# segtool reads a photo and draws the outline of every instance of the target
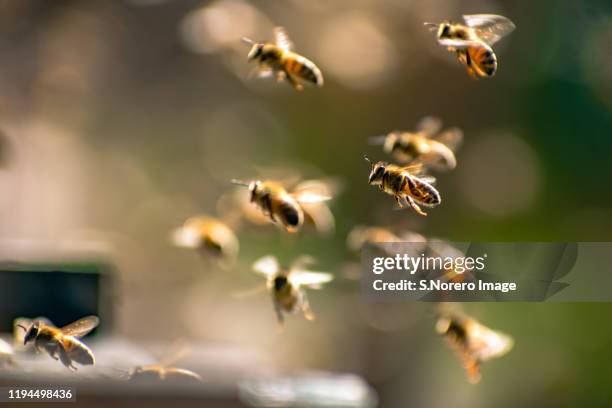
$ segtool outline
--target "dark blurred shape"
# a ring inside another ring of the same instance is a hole
[[[0,286],[3,300],[0,304],[0,332],[12,332],[14,319],[21,317],[31,317],[45,316],[57,326],[61,327],[87,315],[97,315],[101,317],[103,330],[108,331],[112,328],[112,286],[111,267],[107,264],[82,262],[84,263],[0,263]]]
[[[250,406],[257,407],[328,407],[359,408],[374,407],[378,405],[378,398],[374,390],[359,376],[347,374],[315,373],[310,373],[297,376],[280,376],[267,378],[247,379],[240,384],[240,396],[243,402]]]

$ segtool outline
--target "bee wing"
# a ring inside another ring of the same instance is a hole
[[[293,44],[288,35],[286,31],[283,27],[275,27],[274,30],[275,42],[278,47],[284,50],[289,51],[293,48]]]
[[[169,367],[188,355],[190,352],[189,348],[186,342],[183,338],[178,338],[180,339],[175,340],[165,352],[163,356],[159,360],[160,365],[164,367]]]
[[[512,349],[514,341],[510,336],[493,330],[479,323],[474,321],[470,326],[468,331],[469,347],[475,358],[482,362],[505,355],[507,353]]]
[[[428,116],[423,118],[418,122],[416,127],[417,131],[423,133],[429,137],[431,137],[435,135],[439,132],[442,127],[442,122],[438,117]]]
[[[418,179],[422,181],[431,185],[435,185],[436,181],[436,179],[434,176],[426,175],[420,175],[422,176],[418,176]]]
[[[280,271],[280,266],[277,259],[271,255],[262,257],[253,264],[253,271],[257,273],[267,277],[272,276],[276,274]]]
[[[489,45],[492,45],[513,31],[516,27],[512,21],[505,17],[499,15],[487,14],[478,14],[474,15],[464,15],[463,18],[467,25],[474,28],[479,38]]]
[[[184,226],[176,229],[172,232],[171,239],[173,244],[178,247],[187,248],[196,248],[200,246],[202,242],[202,237],[196,228],[192,227]]]
[[[329,207],[325,204],[320,202],[307,204],[302,202],[302,208],[304,212],[306,220],[312,223],[318,232],[323,235],[328,235],[334,232],[335,228],[335,219]]]
[[[60,329],[63,334],[76,337],[82,337],[98,326],[100,320],[97,316],[88,316],[78,320]]]
[[[461,143],[463,139],[463,134],[462,130],[456,127],[454,127],[445,130],[434,138],[438,141],[444,144],[448,147],[453,151],[457,149]]]
[[[388,135],[379,135],[375,136],[372,136],[368,138],[368,140],[369,144],[374,145],[384,145]]]
[[[469,47],[481,47],[483,42],[477,41],[473,41],[454,39],[449,39],[445,38],[443,39],[438,39],[438,43],[443,46],[452,48],[456,50],[466,49]]]
[[[424,170],[424,166],[422,162],[415,162],[403,167],[401,167],[401,170],[409,173],[412,175],[417,175],[421,174]]]
[[[297,287],[307,287],[311,289],[321,289],[323,284],[329,282],[333,280],[333,275],[325,272],[312,271],[306,270],[299,270],[297,271],[293,271],[289,276],[291,283]]]
[[[330,200],[331,198],[330,196],[322,195],[315,191],[311,191],[310,189],[305,189],[303,190],[297,190],[292,193],[293,196],[299,203],[304,204],[321,203],[319,202]]]

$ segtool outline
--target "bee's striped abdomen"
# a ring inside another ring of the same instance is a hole
[[[323,86],[323,78],[320,70],[314,63],[301,55],[294,54],[286,57],[285,68],[288,73],[296,77],[314,84],[318,86]]]
[[[497,69],[497,59],[495,54],[491,48],[485,45],[478,47],[470,47],[467,51],[468,59],[472,68],[477,72],[479,76],[490,77],[494,75]]]
[[[418,201],[426,205],[431,206],[435,206],[441,204],[441,198],[439,192],[431,185],[415,177],[407,177],[407,190],[409,190],[405,192]]]

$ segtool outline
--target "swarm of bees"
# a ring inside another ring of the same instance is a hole
[[[367,182],[393,197],[400,208],[408,206],[421,216],[428,215],[420,206],[432,208],[442,204],[441,193],[434,187],[435,178],[425,173],[428,169],[450,170],[458,166],[455,152],[464,135],[459,128],[443,129],[439,118],[427,117],[419,121],[414,132],[396,131],[369,139],[372,144],[379,145],[400,164],[373,162],[365,156],[372,167]],[[249,188],[221,204],[238,205],[240,216],[256,224],[271,223],[290,233],[296,233],[309,224],[322,233],[333,232],[335,221],[327,203],[336,192],[330,183],[320,180],[308,180],[291,187],[281,182],[268,179],[248,181],[232,180],[233,184]],[[424,23],[437,33],[438,43],[454,53],[472,78],[491,77],[496,73],[498,62],[492,46],[516,27],[509,19],[496,14],[464,15],[464,23],[444,22],[438,24]],[[265,278],[279,326],[284,324],[286,314],[301,314],[308,320],[315,319],[305,289],[321,289],[335,278],[331,273],[309,270],[314,259],[305,256],[298,258],[288,267],[282,267],[275,256],[269,255],[254,262],[252,270]],[[513,341],[509,336],[493,331],[472,318],[456,310],[440,312],[436,329],[456,352],[465,368],[470,382],[475,383],[480,380],[481,363],[506,354],[512,347]],[[95,361],[93,352],[81,339],[99,324],[99,317],[88,316],[59,329],[47,319],[18,320],[15,325],[21,330],[23,345],[31,344],[37,352],[43,351],[69,369],[78,370],[74,364],[93,365]],[[247,61],[257,63],[252,74],[261,77],[275,77],[277,81],[287,81],[296,91],[303,91],[305,82],[320,87],[324,84],[321,70],[310,60],[294,51],[292,43],[283,27],[275,27],[274,42],[256,42],[245,37],[243,41],[251,47]],[[174,245],[193,249],[210,258],[231,263],[238,257],[239,245],[233,220],[201,215],[189,219],[171,234]],[[414,232],[396,233],[384,227],[357,226],[351,231],[347,239],[350,249],[358,253],[366,245],[394,242],[410,242],[419,244],[422,250],[453,251]],[[132,368],[126,376],[132,381],[202,381],[195,372],[171,366],[180,358],[181,353],[175,353],[156,364]],[[12,365],[14,352],[8,343],[0,341],[0,366]]]
[[[499,15],[487,14],[479,14],[475,15],[463,15],[464,23],[459,23],[447,21],[440,23],[424,23],[429,29],[436,32],[438,43],[446,48],[450,52],[455,53],[459,62],[465,66],[469,75],[474,79],[491,77],[496,73],[498,65],[497,57],[492,48],[495,43],[515,29],[514,23],[507,18]]]

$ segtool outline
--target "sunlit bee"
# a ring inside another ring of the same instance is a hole
[[[130,370],[127,375],[128,380],[141,383],[155,383],[159,382],[170,383],[199,383],[202,381],[200,375],[190,370],[175,367],[171,367],[187,354],[186,346],[180,342],[174,345],[173,349],[164,356],[158,364],[138,366]]]
[[[443,336],[448,344],[456,353],[466,371],[469,382],[473,384],[478,383],[481,378],[480,367],[483,362],[502,356],[509,352],[513,346],[513,339],[509,336],[492,330],[470,317],[456,311],[441,315],[436,325],[436,331]]]
[[[258,63],[255,73],[258,77],[269,77],[274,76],[279,82],[286,79],[296,90],[301,91],[303,90],[302,82],[310,83],[320,87],[323,85],[323,77],[319,68],[311,61],[305,57],[293,51],[293,45],[286,32],[281,26],[274,29],[275,43],[263,42],[256,42],[247,38],[243,38],[243,42],[251,46],[251,49],[248,55],[248,62],[254,61]]]
[[[14,350],[12,346],[7,342],[1,339],[0,340],[0,368],[7,367],[15,366],[16,362],[14,358]]]
[[[463,132],[457,128],[451,128],[440,132],[442,125],[440,119],[432,117],[424,117],[418,124],[415,132],[394,131],[386,135],[377,136],[370,138],[370,143],[381,145],[386,153],[393,155],[395,159],[402,163],[420,162],[427,166],[442,170],[448,170],[456,168],[456,160],[454,152],[463,139]]]
[[[192,248],[200,251],[217,259],[231,261],[235,260],[238,254],[239,248],[239,243],[238,239],[231,228],[226,224],[220,220],[212,217],[202,215],[190,218],[185,222],[183,226],[176,229],[172,235],[172,240],[176,246],[187,248]]]
[[[399,235],[396,234],[390,230],[385,228],[373,226],[355,226],[349,233],[347,237],[347,244],[350,249],[356,252],[360,251],[367,245],[372,245],[381,249],[386,250],[381,244],[392,243],[403,243],[418,244],[414,248],[421,251],[426,245],[426,238],[417,233],[407,231]]]
[[[482,77],[491,77],[496,73],[498,62],[492,47],[495,43],[515,29],[515,25],[506,17],[490,14],[479,14],[475,15],[463,15],[464,23],[457,23],[446,21],[438,24],[432,23],[425,23],[431,30],[437,32],[438,44],[447,47],[448,51],[455,53],[459,61],[466,66],[468,74],[475,79]]]
[[[258,180],[248,183],[237,180],[232,180],[232,183],[248,187],[250,194],[250,202],[257,206],[269,220],[280,225],[288,232],[297,232],[304,225],[305,211],[304,206],[312,204],[317,204],[330,199],[331,197],[322,195],[317,191],[310,188],[298,188],[290,193],[286,190],[282,183],[271,181],[262,181]]]
[[[381,190],[394,197],[400,208],[404,206],[402,202],[404,202],[411,206],[419,215],[425,216],[427,215],[419,206],[435,207],[441,203],[441,198],[439,193],[433,186],[436,179],[430,176],[420,175],[422,168],[421,164],[406,166],[404,167],[380,161],[376,163],[372,163],[372,169],[369,176],[368,185],[378,185]],[[366,160],[371,163],[367,156]]]
[[[253,270],[257,273],[264,276],[267,281],[266,286],[271,295],[273,304],[279,324],[282,326],[284,322],[284,313],[296,313],[301,312],[307,320],[313,320],[315,316],[310,308],[309,303],[304,288],[313,289],[321,289],[323,284],[330,282],[334,278],[331,274],[323,272],[318,272],[307,270],[306,267],[312,260],[308,257],[302,257],[295,261],[291,267],[287,269],[280,266],[277,259],[273,256],[266,256],[253,263]]]
[[[39,352],[44,349],[53,359],[61,361],[63,365],[72,370],[78,370],[72,363],[75,362],[84,365],[93,365],[95,362],[94,353],[80,339],[96,327],[99,323],[99,318],[95,316],[88,316],[61,328],[57,328],[52,323],[45,319],[34,320],[32,324],[28,327],[19,325],[26,333],[24,337],[24,345],[33,342],[35,350]]]

